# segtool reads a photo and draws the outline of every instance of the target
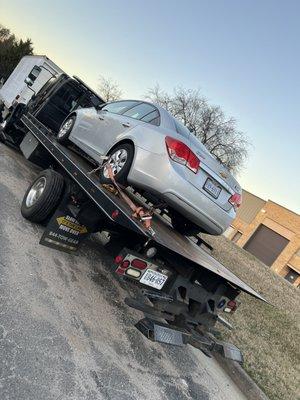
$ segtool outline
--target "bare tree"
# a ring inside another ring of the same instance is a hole
[[[122,97],[122,92],[117,83],[110,78],[106,78],[102,76],[100,76],[99,81],[98,90],[101,97],[107,102],[118,100]]]
[[[0,79],[6,80],[19,62],[23,56],[33,54],[33,48],[32,43],[30,39],[24,40],[20,40],[15,37],[15,35],[10,32],[10,30],[0,25]]]
[[[180,88],[175,88],[171,94],[164,91],[158,85],[148,90],[146,97],[152,101],[160,105],[166,109],[186,126],[190,131],[194,133],[215,157],[220,162],[230,170],[235,173],[239,172],[243,166],[248,156],[248,152],[250,144],[245,134],[237,128],[236,120],[233,118],[227,118],[219,106],[210,105],[205,97],[202,96],[199,89],[195,90]]]

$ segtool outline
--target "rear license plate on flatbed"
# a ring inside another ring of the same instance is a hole
[[[212,196],[217,199],[219,197],[221,190],[222,190],[220,186],[218,186],[209,178],[208,178],[205,183],[203,187],[205,191],[206,191]]]
[[[149,269],[148,268],[140,280],[141,281],[139,282],[157,289],[161,289],[165,283],[168,278],[166,275],[162,274],[159,272]]]

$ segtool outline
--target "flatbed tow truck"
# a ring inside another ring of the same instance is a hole
[[[138,295],[124,299],[126,304],[144,313],[144,318],[137,322],[136,328],[150,340],[181,346],[189,344],[199,349],[209,356],[214,352],[241,363],[244,359],[238,348],[231,344],[220,341],[215,337],[217,321],[231,329],[230,325],[220,314],[234,312],[238,306],[237,297],[243,291],[260,300],[266,301],[262,296],[235,275],[213,257],[209,247],[203,240],[186,237],[175,231],[166,218],[143,201],[142,197],[127,189],[114,185],[101,185],[97,175],[97,169],[79,149],[66,147],[56,142],[55,131],[39,118],[44,105],[48,104],[50,98],[58,95],[54,89],[41,96],[32,100],[21,116],[16,120],[7,132],[3,131],[2,138],[13,143],[17,142],[26,158],[45,169],[38,176],[25,193],[21,210],[23,216],[32,222],[42,223],[46,226],[40,243],[58,250],[74,253],[88,234],[103,231],[110,232],[111,242],[116,241],[120,249],[115,256],[116,273],[127,282],[134,281],[138,287]],[[63,76],[56,85],[68,85],[73,78]],[[132,203],[145,212],[134,216]],[[75,84],[83,84],[81,80],[76,80]]]

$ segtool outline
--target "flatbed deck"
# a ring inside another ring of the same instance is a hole
[[[34,136],[48,151],[51,155],[82,189],[88,196],[110,220],[134,232],[149,238],[173,252],[178,254],[221,277],[236,287],[261,300],[266,301],[263,297],[224,266],[202,248],[196,244],[191,240],[175,231],[169,223],[159,216],[154,214],[152,221],[152,227],[155,233],[153,237],[147,230],[138,220],[132,217],[132,212],[123,200],[106,190],[99,182],[95,174],[90,174],[92,168],[90,164],[79,155],[58,143],[52,133],[31,114],[27,114],[22,117],[22,122]]]

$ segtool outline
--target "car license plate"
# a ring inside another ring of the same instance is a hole
[[[221,187],[216,185],[212,180],[208,178],[205,183],[204,186],[204,190],[208,192],[210,194],[215,198],[218,198],[221,191],[222,190]]]
[[[149,269],[147,269],[140,280],[141,281],[139,282],[157,289],[161,289],[168,278],[167,276],[156,271]]]

